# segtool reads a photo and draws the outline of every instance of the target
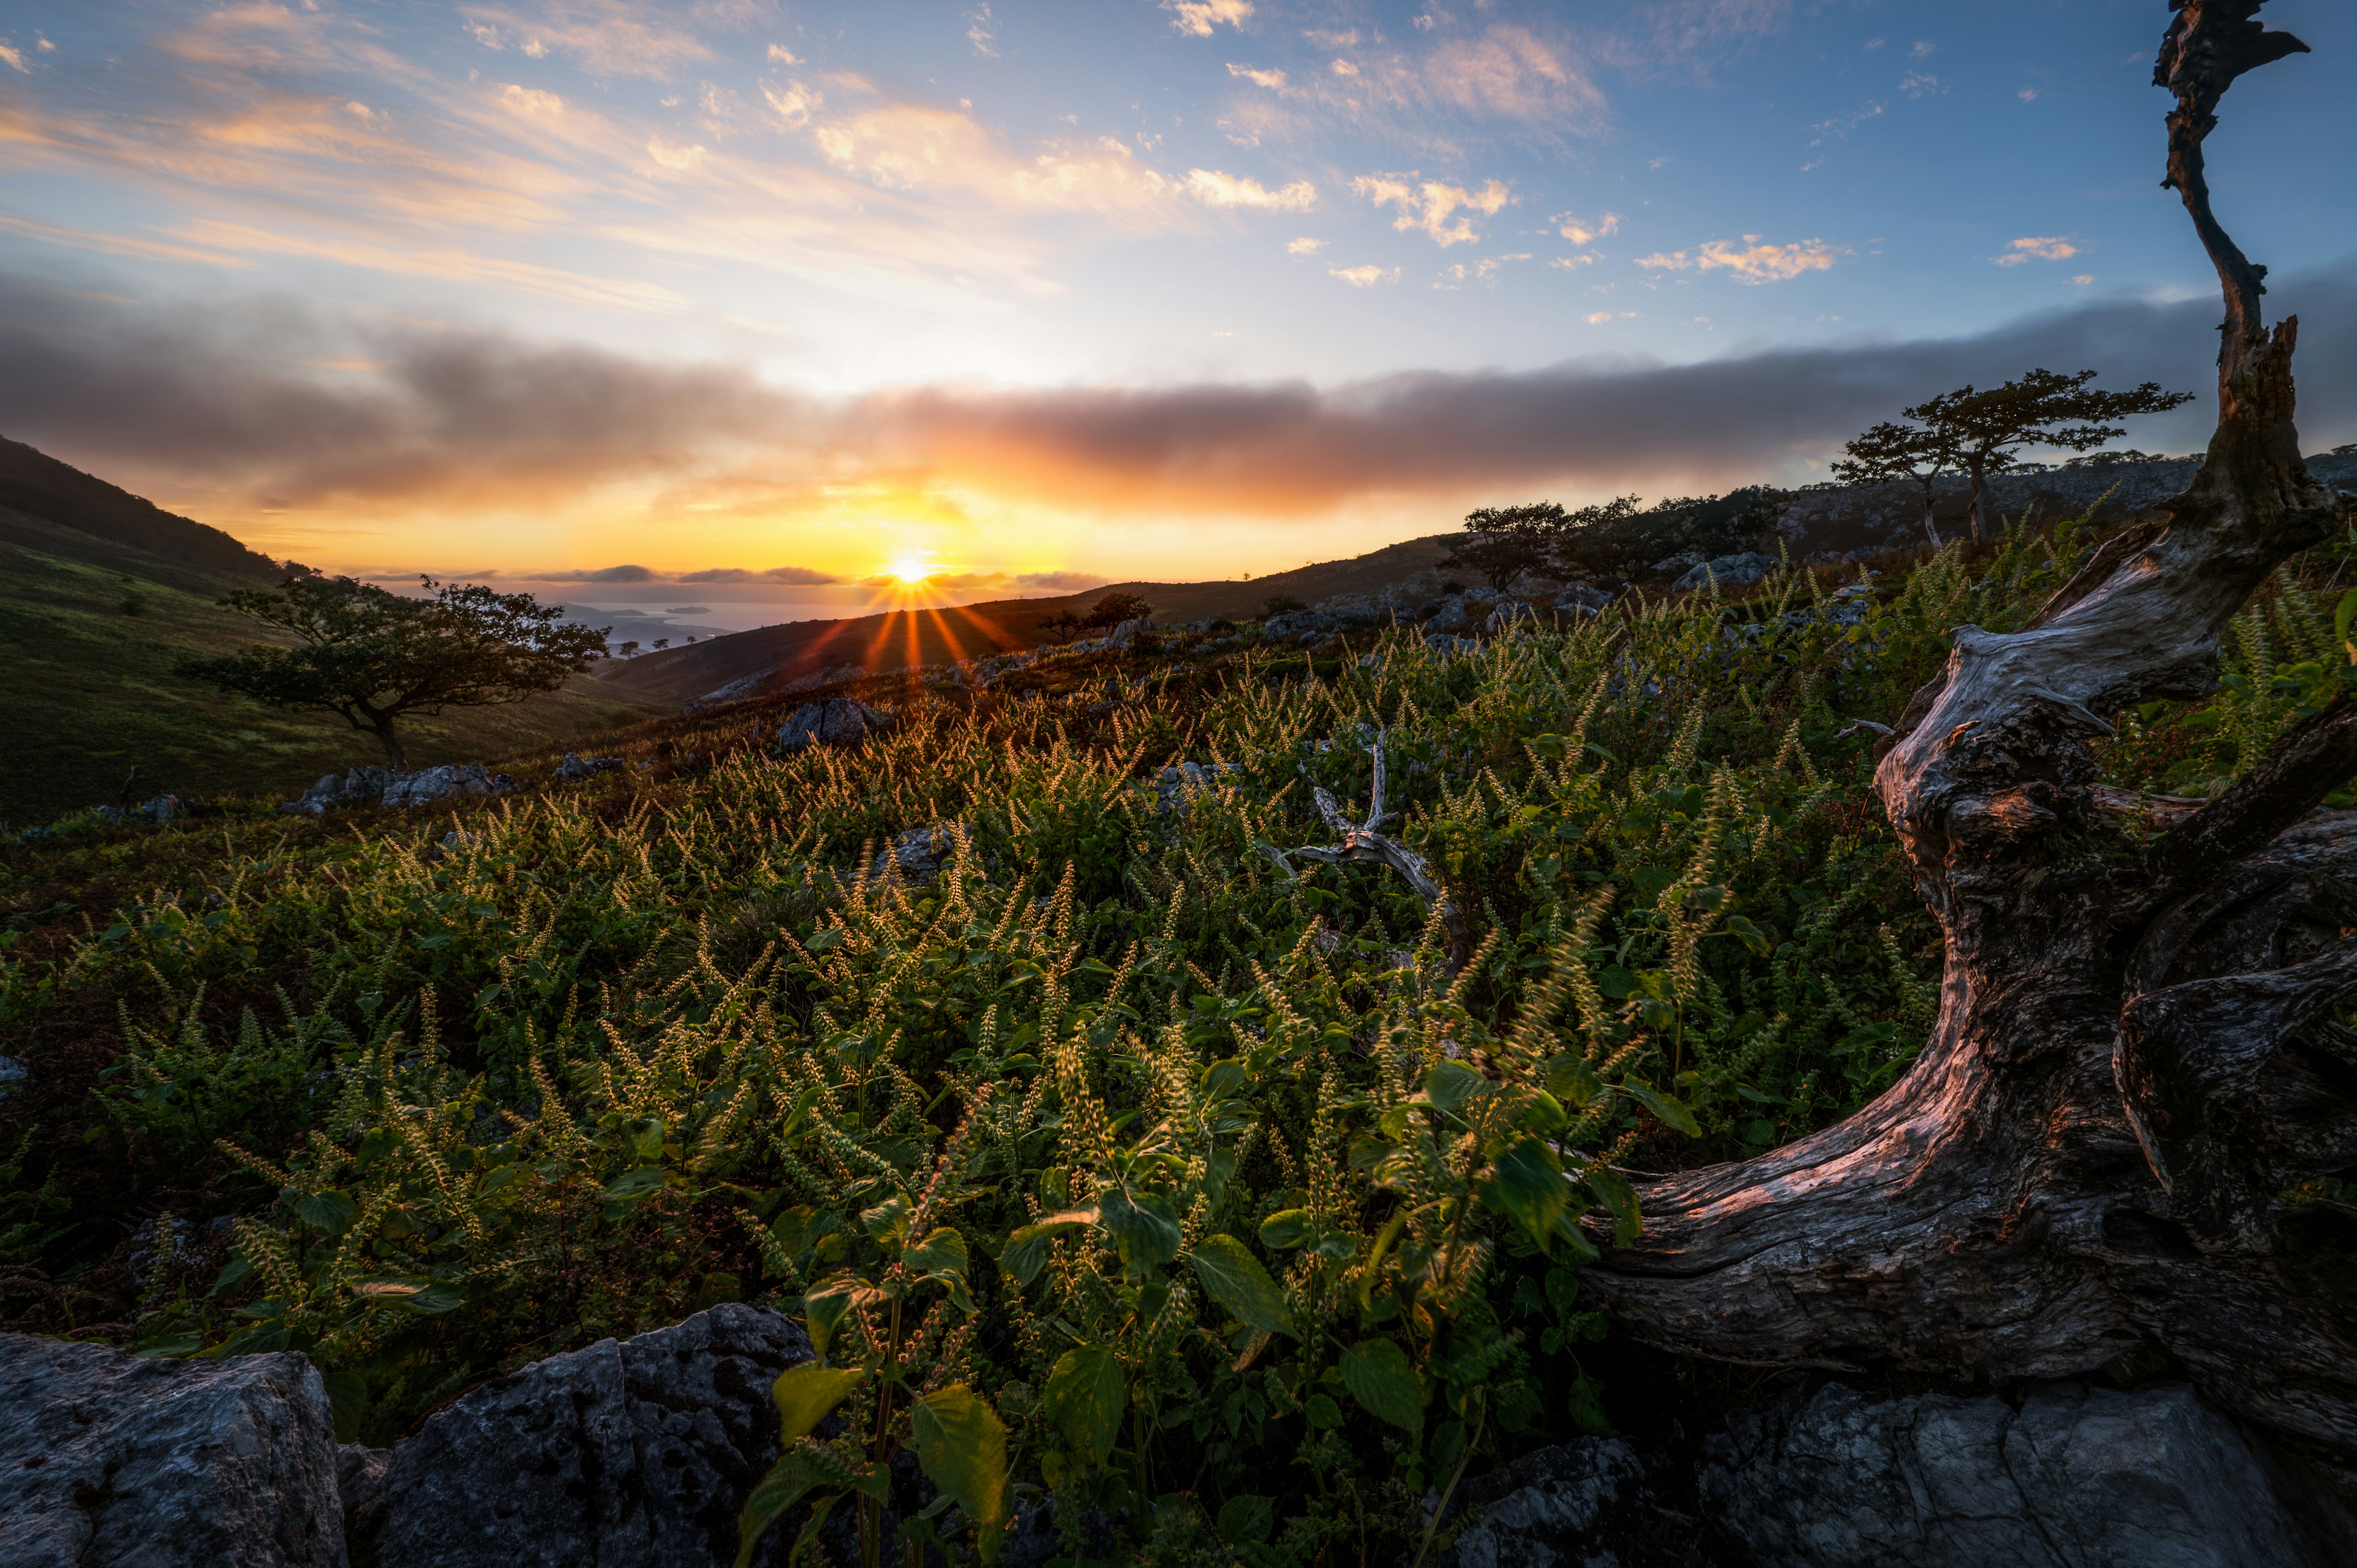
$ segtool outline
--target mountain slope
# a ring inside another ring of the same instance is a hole
[[[276,572],[271,558],[251,550],[225,532],[157,508],[154,504],[21,443],[0,437],[0,508],[47,521],[167,563],[206,569],[241,578],[267,579]]]

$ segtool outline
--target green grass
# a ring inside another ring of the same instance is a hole
[[[273,710],[178,678],[173,669],[184,658],[222,653],[264,639],[258,625],[213,603],[232,583],[101,545],[81,550],[82,559],[0,541],[0,656],[8,670],[0,698],[0,821],[20,827],[118,799],[130,768],[138,768],[134,801],[167,792],[191,797],[268,795],[290,799],[324,773],[384,760],[374,737],[346,729],[339,721]],[[657,711],[585,677],[561,690],[507,707],[463,711],[415,721],[407,728],[413,766],[492,758],[641,720]]]
[[[517,760],[524,791],[453,809],[296,821],[235,808],[165,829],[81,825],[59,847],[0,849],[0,1028],[33,1078],[0,1106],[0,1315],[17,1327],[89,1334],[171,1355],[299,1349],[321,1366],[345,1434],[387,1443],[467,1385],[540,1357],[741,1297],[830,1325],[853,1434],[794,1446],[773,1496],[834,1493],[882,1472],[914,1400],[981,1401],[1006,1430],[1012,1480],[1121,1520],[1118,1559],[1277,1567],[1415,1555],[1425,1493],[1456,1474],[1580,1432],[1701,1423],[1733,1388],[1621,1345],[1579,1299],[1583,1261],[1636,1225],[1627,1175],[1741,1157],[1837,1121],[1903,1073],[1932,1024],[1940,952],[1871,789],[1872,756],[1850,718],[1889,719],[1945,658],[1953,627],[2018,627],[2092,546],[2069,529],[1940,555],[1883,587],[1862,627],[1812,613],[1828,585],[1787,575],[1741,604],[1700,595],[1441,659],[1397,631],[1297,661],[1141,654],[1027,671],[1020,689],[974,705],[877,693],[905,722],[856,751],[774,756],[775,704],[639,726],[619,741],[634,768],[556,788],[544,753]],[[2126,714],[2103,759],[2116,783],[2215,789],[2330,686],[2330,618],[2290,575],[2239,624],[2235,680],[2214,703]],[[1444,972],[1439,927],[1397,877],[1363,865],[1283,876],[1259,846],[1330,843],[1309,786],[1363,803],[1380,731],[1405,840],[1434,865],[1480,943],[1460,974]],[[931,886],[877,881],[867,868],[888,834],[956,822],[953,864]],[[1154,770],[1177,757],[1234,765],[1180,815],[1155,809]],[[156,1215],[190,1225],[184,1251],[132,1267],[131,1229]],[[1148,697],[1094,715],[1109,666]]]

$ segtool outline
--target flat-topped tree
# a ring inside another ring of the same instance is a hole
[[[414,599],[345,576],[294,575],[274,589],[237,590],[220,603],[294,635],[293,648],[256,645],[227,657],[183,662],[178,673],[273,705],[334,715],[378,737],[394,771],[408,768],[394,721],[405,715],[439,714],[444,708],[505,704],[558,686],[605,651],[605,631],[562,621],[563,607],[541,606],[529,594],[501,594],[483,585],[450,585],[422,579],[428,596]]]
[[[1900,715],[1876,780],[1915,881],[1945,936],[1941,1015],[1920,1058],[1890,1091],[1843,1123],[1751,1160],[1643,1183],[1644,1237],[1587,1270],[1582,1289],[1643,1340],[1747,1363],[1929,1372],[1970,1381],[2088,1374],[2108,1365],[2173,1367],[2220,1404],[2298,1443],[2357,1495],[2357,1208],[2282,1200],[2295,1185],[2357,1171],[2357,1036],[2331,1017],[2357,988],[2357,813],[2316,809],[2357,769],[2357,706],[2344,694],[2287,734],[2244,779],[2206,804],[2161,804],[2104,788],[2089,742],[2136,704],[2214,692],[2221,631],[2281,562],[2352,521],[2350,503],[2315,482],[2298,457],[2291,369],[2298,322],[2262,323],[2260,276],[2215,221],[2202,177],[2202,142],[2234,77],[2305,47],[2257,26],[2255,0],[2180,0],[2157,75],[2179,101],[2169,119],[2169,173],[2221,275],[2226,299],[2216,434],[2189,489],[2105,543],[2025,629],[2004,636],[1960,626],[1948,665]]]
[[[1956,466],[1959,453],[1950,433],[1933,427],[1883,422],[1846,444],[1846,456],[1828,465],[1831,477],[1846,484],[1869,484],[1905,479],[1921,487],[1923,505],[1923,525],[1930,542],[1936,548],[1942,544],[1934,517],[1934,486],[1938,478]]]
[[[2106,392],[2089,386],[2098,372],[2088,369],[2069,375],[2036,368],[2022,377],[1985,392],[1968,385],[1903,411],[1926,433],[1927,446],[1948,452],[1950,462],[1962,467],[1971,481],[1971,524],[1975,540],[1990,532],[1986,506],[1988,475],[2016,467],[2019,452],[2035,447],[2087,452],[2126,434],[2117,420],[2169,410],[2191,401],[2191,393],[2166,392],[2149,381],[2127,392]]]
[[[1524,574],[1545,571],[1555,548],[1572,521],[1560,503],[1544,501],[1478,509],[1464,519],[1464,532],[1443,541],[1450,567],[1465,569],[1484,576],[1492,587],[1502,593]]]

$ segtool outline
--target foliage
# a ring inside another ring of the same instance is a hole
[[[349,577],[293,574],[275,589],[234,589],[221,604],[295,638],[295,648],[255,645],[228,657],[185,661],[179,674],[275,706],[333,714],[379,738],[394,770],[407,768],[394,721],[408,714],[508,703],[555,688],[605,652],[604,633],[561,620],[562,607],[542,607],[528,594],[501,594],[483,585],[447,585],[424,579],[428,598],[410,598]]]
[[[1414,1556],[1426,1497],[1473,1464],[1626,1418],[1655,1391],[1603,1379],[1605,1324],[1580,1303],[1580,1270],[1598,1245],[1642,1223],[1627,1175],[1744,1155],[1827,1125],[1904,1072],[1936,1013],[1937,947],[1889,840],[1851,715],[1888,719],[1944,660],[1953,626],[2018,627],[2095,543],[2084,523],[1947,550],[1835,617],[1823,582],[1787,573],[1741,602],[1711,592],[1501,639],[1457,659],[1386,630],[1318,677],[1247,651],[1201,670],[1161,655],[1151,698],[1092,717],[1104,656],[1041,662],[1045,698],[969,709],[904,702],[905,723],[854,752],[760,750],[761,715],[700,718],[673,743],[720,759],[691,778],[619,770],[581,788],[474,805],[447,848],[447,817],[342,827],[263,820],[148,840],[151,880],[110,918],[0,945],[0,1026],[56,1054],[105,1028],[113,1058],[79,1122],[61,1108],[0,1144],[0,1243],[59,1284],[100,1260],[124,1189],[208,1193],[234,1237],[217,1271],[124,1301],[128,1334],[156,1354],[301,1349],[321,1365],[345,1435],[388,1442],[464,1386],[545,1354],[743,1297],[801,1316],[825,1355],[777,1389],[784,1458],[746,1504],[746,1540],[856,1516],[861,1551],[996,1552],[999,1521],[1049,1494],[1075,1558],[1086,1520],[1106,1520],[1120,1558],[1306,1566],[1334,1551]],[[2346,633],[2290,575],[2246,634],[2250,691],[2131,718],[2108,756],[2115,782],[2245,766],[2251,738],[2289,720]],[[1286,881],[1251,846],[1318,837],[1306,781],[1363,798],[1379,732],[1403,838],[1431,862],[1480,939],[1459,973],[1413,894],[1387,871],[1324,866]],[[948,823],[951,864],[923,886],[871,869],[885,834]],[[1176,757],[1232,765],[1173,802],[1152,786]],[[19,1318],[46,1309],[27,1273],[0,1282]]]
[[[1874,484],[1905,478],[1921,489],[1925,532],[1935,548],[1941,542],[1933,520],[1934,486],[1939,476],[1956,465],[1960,456],[1954,431],[1943,427],[1880,422],[1845,445],[1846,457],[1833,462],[1827,470],[1833,479],[1843,484]]]
[[[1114,628],[1127,620],[1151,617],[1153,606],[1141,596],[1125,592],[1104,594],[1086,614],[1077,614],[1069,610],[1043,618],[1040,624],[1041,629],[1052,635],[1070,636],[1085,630]]]
[[[1502,507],[1484,507],[1465,517],[1464,532],[1443,541],[1449,566],[1466,569],[1485,577],[1494,588],[1504,590],[1523,574],[1542,571],[1548,565],[1553,549],[1570,522],[1570,516],[1558,502],[1545,501]]]
[[[1774,525],[1779,492],[1765,487],[1748,487],[1720,496],[1668,499],[1643,509],[1633,495],[1570,513],[1554,551],[1555,568],[1563,575],[1626,579],[1646,576],[1663,559],[1688,556],[1703,561],[1752,545]]]

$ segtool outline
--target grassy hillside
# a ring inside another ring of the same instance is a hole
[[[164,510],[102,479],[74,468],[30,446],[0,437],[0,508],[48,521],[159,561],[236,577],[267,577],[274,563],[219,529]]]
[[[135,795],[295,794],[324,772],[383,760],[375,741],[331,723],[219,694],[172,673],[178,660],[267,639],[255,623],[215,606],[221,593],[256,579],[164,558],[19,513],[0,511],[0,821],[22,826],[118,798],[131,768],[138,768]],[[645,716],[652,708],[584,677],[565,690],[520,704],[418,721],[410,729],[414,764],[484,759]]]
[[[1624,1176],[1740,1156],[1826,1125],[1904,1072],[1936,1009],[1937,946],[1872,792],[1870,736],[1944,660],[1953,627],[2018,628],[2095,542],[2072,528],[1942,554],[1835,607],[1827,582],[1787,575],[1737,602],[1705,594],[1443,655],[1400,629],[1301,649],[1059,656],[974,700],[869,687],[902,722],[856,750],[774,755],[776,703],[642,725],[616,741],[637,766],[564,787],[534,756],[514,798],[301,822],[229,805],[187,824],[82,828],[54,847],[0,845],[0,1032],[30,1077],[0,1102],[0,1324],[89,1333],[169,1355],[296,1348],[322,1367],[344,1433],[382,1444],[465,1386],[528,1360],[741,1296],[834,1326],[834,1366],[964,1385],[1008,1432],[1016,1479],[1119,1520],[1113,1559],[1213,1563],[1212,1520],[1250,1528],[1261,1568],[1412,1556],[1427,1489],[1580,1430],[1697,1431],[1757,1382],[1626,1347],[1579,1300],[1581,1262],[1635,1216]],[[2330,682],[2304,665],[2246,670],[2206,705],[2123,713],[2100,757],[2111,783],[2214,792]],[[1278,868],[1260,846],[1329,843],[1305,779],[1363,812],[1379,736],[1405,842],[1426,858],[1470,928],[1473,950],[1452,979],[1441,926],[1396,876],[1374,866]],[[2242,618],[2243,650],[2330,648],[2336,543]],[[877,871],[880,843],[936,826],[937,875]],[[856,1434],[797,1452],[812,1475],[840,1479],[879,1459]],[[1189,793],[1158,770],[1178,759],[1225,766]],[[150,1219],[182,1240],[162,1259],[134,1239]],[[878,1433],[872,1380],[850,1431]],[[877,1441],[906,1443],[905,1398]]]

